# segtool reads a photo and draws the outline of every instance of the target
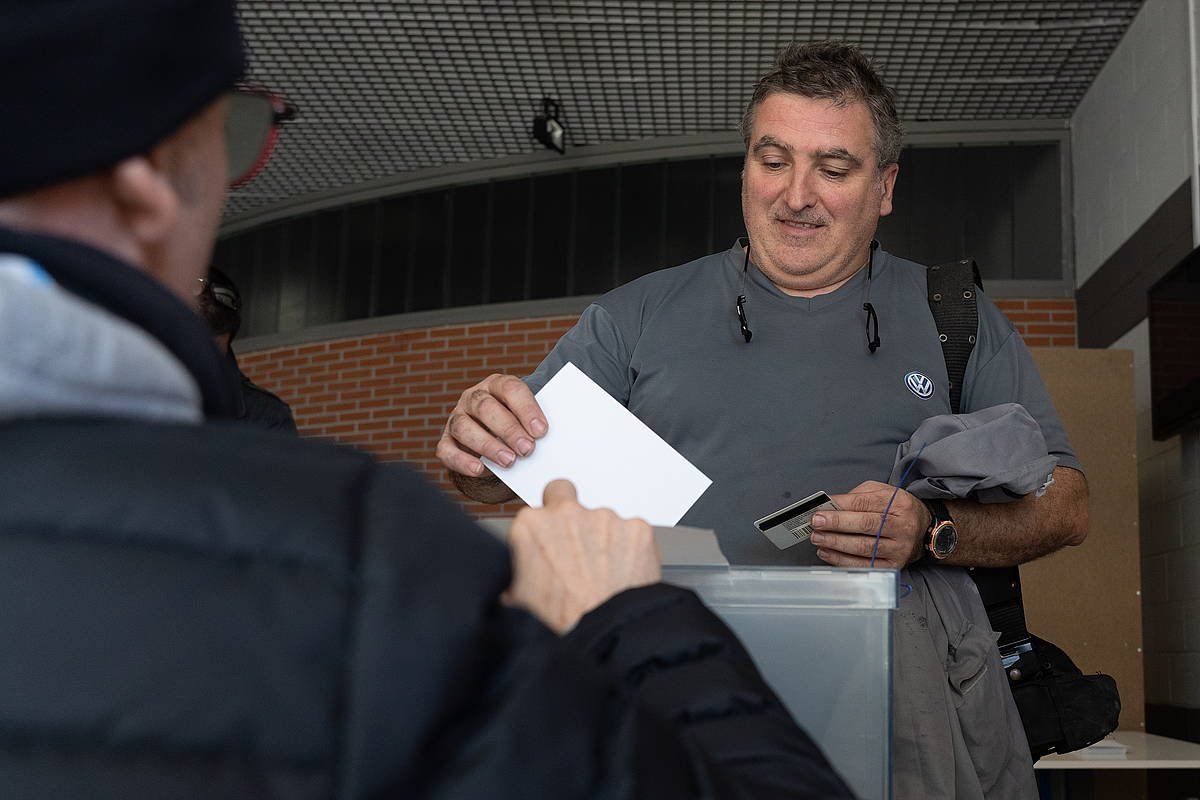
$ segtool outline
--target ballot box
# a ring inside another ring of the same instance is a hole
[[[763,675],[799,723],[808,731],[858,796],[868,800],[885,800],[891,797],[891,726],[892,614],[898,606],[898,573],[891,570],[839,569],[820,567],[747,567],[727,564],[711,531],[684,527],[654,528],[663,561],[663,581],[694,590],[738,635]],[[482,520],[483,525],[503,539],[510,520]]]
[[[655,529],[664,560],[663,581],[694,590],[738,635],[770,685],[859,796],[872,800],[891,797],[891,721],[892,615],[898,604],[898,574],[891,570],[839,569],[820,567],[744,567],[726,564],[709,532],[685,528]]]

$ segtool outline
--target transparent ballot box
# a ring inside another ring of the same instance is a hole
[[[684,527],[654,528],[663,561],[663,581],[694,590],[740,638],[767,681],[853,789],[863,800],[891,800],[891,757],[892,613],[898,606],[898,577],[895,571],[817,567],[757,567],[729,566],[712,531]],[[503,539],[510,520],[488,519],[480,522]]]
[[[664,558],[664,581],[694,590],[737,634],[776,693],[859,796],[872,800],[891,798],[891,729],[892,613],[898,605],[898,577],[895,571],[814,567],[744,567],[723,565],[709,553],[680,551],[678,535],[687,529],[659,529],[659,539]]]

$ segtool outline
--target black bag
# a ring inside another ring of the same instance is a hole
[[[1117,728],[1121,705],[1115,681],[1108,675],[1084,675],[1060,648],[1027,632],[1018,566],[999,568],[970,568],[993,629],[1000,634],[998,642],[1001,657],[1034,760],[1052,752],[1067,753],[1095,743]],[[968,361],[975,344],[978,325],[976,287],[983,287],[975,261],[965,259],[931,267],[927,272],[928,298],[946,360],[952,411],[960,414],[962,387]]]
[[[1116,727],[1121,705],[1115,681],[1110,676],[1102,674],[1083,675],[1066,653],[1050,642],[1031,635],[1032,650],[1039,662],[1037,671],[1031,676],[1023,676],[1010,684],[1034,760],[1051,752],[1065,753],[1084,748],[1102,739]]]

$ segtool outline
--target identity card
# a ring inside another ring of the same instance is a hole
[[[782,550],[809,539],[812,533],[812,517],[818,510],[836,510],[837,508],[826,492],[818,491],[812,495],[758,520],[754,524],[776,547]]]

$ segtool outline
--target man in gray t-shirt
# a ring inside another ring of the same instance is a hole
[[[464,494],[485,502],[501,502],[513,496],[480,462],[481,454],[505,466],[530,453],[549,424],[532,395],[566,361],[573,362],[714,480],[683,523],[715,529],[732,563],[866,566],[894,487],[886,484],[897,449],[927,417],[950,412],[945,361],[927,302],[925,269],[873,247],[878,218],[891,212],[901,135],[892,93],[857,49],[836,43],[790,46],[756,86],[741,125],[746,147],[741,199],[749,242],[687,264],[643,277],[598,299],[530,377],[492,376],[465,391],[448,421],[437,453]],[[913,587],[896,617],[895,787],[897,799],[1036,797],[1028,747],[1001,670],[987,667],[999,659],[978,597],[962,569],[907,569],[929,553],[946,566],[1014,565],[1083,541],[1087,530],[1087,484],[1022,339],[989,299],[980,295],[977,340],[965,377],[962,412],[1013,402],[1022,404],[1040,425],[1049,449],[1060,460],[1045,494],[998,505],[963,501],[927,505],[904,490],[896,491],[879,544],[877,566],[904,569],[904,581]],[[753,526],[753,521],[817,490],[828,490],[839,509],[815,516],[812,542],[777,551]],[[956,543],[934,537],[948,517],[957,533]]]
[[[576,364],[714,480],[683,522],[715,529],[730,560],[742,563],[826,563],[838,566],[866,566],[892,487],[885,485],[897,447],[928,417],[949,412],[946,368],[927,300],[924,268],[872,248],[879,217],[891,212],[901,135],[892,93],[857,49],[841,45],[793,45],[757,84],[741,126],[747,144],[741,202],[750,244],[643,277],[593,303],[526,383],[514,376],[492,376],[463,392],[436,450],[462,492],[482,502],[503,502],[514,495],[485,468],[478,455],[506,465],[530,453],[549,425],[532,395],[568,359]],[[978,339],[965,377],[963,412],[1005,402],[1021,402],[1037,420],[1058,463],[1050,489],[1040,498],[1005,504],[948,503],[958,542],[943,563],[970,566],[1011,566],[1083,541],[1086,534],[1087,484],[1025,346],[1010,324],[987,298],[980,295]],[[925,556],[936,509],[901,490],[891,506],[878,550],[877,566],[900,568]],[[817,490],[829,491],[840,510],[815,517],[813,542],[778,551],[753,526],[753,521]],[[872,312],[877,318],[882,344],[871,347],[864,329]]]
[[[779,550],[754,528],[753,521],[821,489],[841,496],[868,480],[887,482],[898,446],[928,417],[950,413],[945,361],[927,302],[925,268],[879,250],[874,254],[869,291],[879,317],[881,346],[872,354],[866,345],[861,307],[868,288],[866,271],[859,271],[834,291],[809,298],[788,295],[757,270],[749,269],[742,289],[743,246],[738,242],[730,250],[645,276],[606,295],[590,306],[525,383],[536,393],[567,361],[575,364],[714,481],[680,523],[715,530],[730,561],[747,564],[821,564],[816,547],[806,544]],[[1006,402],[1020,402],[1038,422],[1060,466],[1080,469],[1060,422],[1019,334],[989,299],[979,297],[980,329],[966,376],[963,413]],[[745,294],[745,313],[754,338],[745,342],[732,301]],[[932,395],[910,388],[909,376],[915,373],[932,381]]]

